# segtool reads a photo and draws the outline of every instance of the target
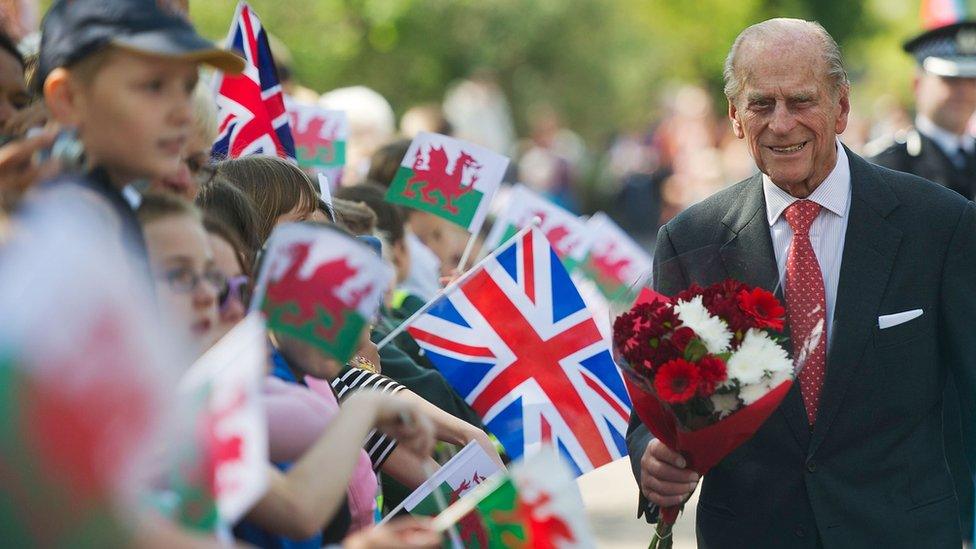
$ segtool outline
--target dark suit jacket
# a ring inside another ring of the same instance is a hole
[[[959,193],[966,198],[972,198],[976,192],[976,165],[971,157],[965,170],[958,168],[932,139],[915,130],[911,130],[869,161],[888,168],[913,174],[942,185]],[[959,517],[964,539],[972,539],[974,528],[974,483],[963,447],[959,403],[967,395],[960,395],[955,385],[953,377],[949,375],[946,385],[943,414],[946,458],[954,481],[956,494],[959,501]]]
[[[971,398],[964,402],[963,417],[971,439],[976,421],[976,333],[972,316],[976,308],[976,206],[954,193],[917,177],[874,166],[849,151],[852,182],[852,197],[824,384],[816,426],[810,431],[797,385],[753,438],[737,449],[704,477],[699,501],[697,530],[699,547],[958,547],[961,536],[955,511],[957,503],[943,450],[942,397],[947,371],[951,369],[959,385]],[[710,283],[729,277],[773,290],[779,281],[758,174],[691,207],[661,229],[655,255],[656,287],[670,295],[693,282]],[[633,417],[627,439],[635,472],[651,435]],[[883,331],[878,328],[878,316],[920,308],[924,311],[921,317]],[[713,250],[714,261],[686,260],[701,255],[700,250]]]

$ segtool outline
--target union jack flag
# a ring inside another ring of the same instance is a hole
[[[436,367],[475,410],[513,458],[532,454],[546,444],[556,446],[572,465],[577,476],[626,455],[625,435],[631,404],[623,382],[612,359],[606,342],[563,265],[539,229],[535,227],[510,241],[407,328]]]
[[[229,47],[240,52],[247,62],[244,72],[239,75],[226,75],[218,73],[215,84],[218,113],[218,136],[213,146],[212,154],[215,159],[232,158],[253,154],[267,154],[295,160],[295,148],[283,95],[266,34],[259,19],[247,3],[239,2],[228,38]]]

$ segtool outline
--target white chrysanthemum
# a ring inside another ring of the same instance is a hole
[[[726,324],[721,318],[711,315],[703,304],[701,296],[697,296],[688,301],[680,301],[673,307],[682,324],[693,330],[702,341],[709,353],[714,354],[724,353],[728,350],[732,335]]]
[[[739,393],[739,397],[746,406],[750,405],[768,393],[771,389],[763,382],[747,384],[740,387]]]
[[[774,341],[763,332],[755,329],[749,329],[746,334],[740,347],[727,361],[727,369],[729,378],[738,380],[741,385],[758,384],[766,372],[779,372],[792,367],[786,352]]]
[[[710,398],[714,407],[714,411],[718,413],[720,418],[724,418],[739,408],[739,398],[733,393],[724,393],[726,394],[713,393]]]
[[[785,369],[771,372],[769,378],[766,382],[767,386],[772,389],[784,382],[793,378],[793,374],[792,367],[788,369]]]

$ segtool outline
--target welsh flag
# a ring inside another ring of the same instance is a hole
[[[84,193],[65,185],[35,205],[19,227],[18,237],[3,247],[0,262],[0,364],[0,538],[7,547],[127,546],[131,529],[126,512],[142,495],[151,448],[157,440],[166,405],[172,400],[166,388],[175,387],[174,367],[179,367],[159,340],[163,333],[155,318],[148,288],[130,269],[131,265],[117,245],[118,229],[105,222],[104,212]]]
[[[582,262],[586,255],[589,242],[586,226],[578,217],[522,184],[518,184],[513,187],[504,204],[498,210],[498,216],[484,243],[484,249],[491,250],[506,242],[520,230],[526,227],[537,217],[541,220],[540,228],[570,273]]]
[[[295,146],[297,163],[300,167],[312,170],[318,174],[327,177],[332,186],[340,185],[342,171],[346,161],[346,147],[349,131],[347,117],[345,111],[331,110],[319,106],[300,103],[287,99],[286,105]]]
[[[450,505],[502,470],[476,442],[471,442],[446,463],[402,502],[399,507],[388,513],[389,518],[398,515],[400,510],[406,510],[412,514],[433,517],[443,511],[442,505]],[[449,538],[445,543],[446,547],[482,548],[487,547],[486,534],[479,521],[462,519],[457,529],[450,533]],[[436,491],[440,493],[440,502],[434,492]]]
[[[607,299],[614,300],[640,277],[648,272],[652,267],[651,256],[603,212],[598,212],[587,221],[586,226],[591,241],[583,266],[584,271],[597,285]]]
[[[265,314],[269,330],[283,333],[311,343],[343,363],[347,362],[355,352],[361,332],[373,318],[394,278],[393,270],[370,247],[330,226],[302,223],[292,223],[277,227],[269,239],[252,306]]]
[[[263,495],[267,487],[268,441],[266,417],[261,404],[261,381],[266,374],[268,353],[264,323],[259,314],[252,313],[201,357],[185,375],[180,384],[181,406],[188,416],[184,425],[189,432],[172,446],[176,449],[175,466],[170,477],[170,488],[180,500],[176,518],[186,527],[212,532],[218,524],[233,525]]]
[[[486,543],[477,546],[483,548],[504,549],[563,549],[596,547],[586,518],[582,500],[576,483],[557,453],[550,448],[545,448],[515,465],[510,473],[493,478],[478,487],[435,519],[434,528],[443,529],[456,522],[477,521],[484,530]]]
[[[509,162],[508,158],[480,146],[441,135],[423,132],[415,137],[397,172],[385,198],[390,202],[432,213],[448,220],[472,233],[479,231],[486,216],[492,199],[502,180]]]

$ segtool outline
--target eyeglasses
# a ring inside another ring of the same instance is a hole
[[[199,274],[190,267],[178,267],[165,272],[161,278],[166,283],[172,291],[179,293],[188,293],[195,290],[202,280],[210,284],[213,289],[217,290],[218,294],[223,295],[228,285],[226,277],[220,272],[216,270],[209,270],[203,274]]]
[[[227,279],[219,297],[219,306],[222,313],[229,307],[232,302],[232,298],[238,300],[242,305],[246,305],[248,296],[249,285],[249,278],[245,275],[240,275]]]

